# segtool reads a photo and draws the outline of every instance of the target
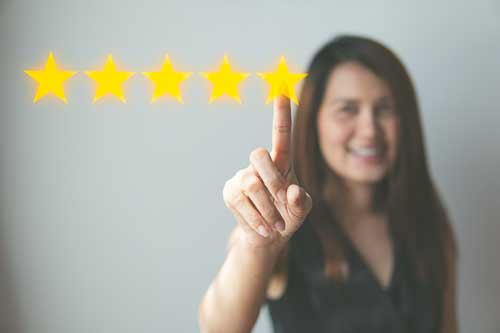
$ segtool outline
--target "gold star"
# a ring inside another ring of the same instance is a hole
[[[241,100],[238,92],[237,85],[242,81],[248,77],[251,73],[246,73],[234,72],[231,68],[227,55],[224,55],[223,62],[217,72],[205,72],[199,73],[204,77],[210,81],[213,85],[213,87],[209,102],[210,104],[214,100],[223,95],[226,94],[235,99],[239,103],[241,104]]]
[[[281,56],[276,71],[273,73],[256,73],[261,77],[270,85],[270,89],[266,100],[266,104],[273,100],[276,96],[284,95],[290,99],[296,104],[299,104],[294,89],[295,84],[307,76],[307,73],[290,73],[287,67],[284,56]]]
[[[174,97],[181,103],[183,102],[179,86],[181,82],[187,79],[193,73],[189,72],[178,72],[174,71],[174,70],[169,57],[167,53],[162,68],[160,72],[143,72],[143,74],[151,80],[155,85],[155,87],[150,103],[152,103],[159,97],[167,93]]]
[[[95,96],[94,95],[93,104],[100,98],[109,93],[114,95],[120,99],[123,103],[127,103],[126,102],[121,84],[135,74],[134,72],[117,71],[111,54],[107,58],[103,71],[86,71],[85,73],[94,80],[98,83]]]
[[[58,69],[52,52],[50,52],[47,61],[43,70],[25,70],[24,72],[40,84],[39,85],[33,101],[34,103],[47,94],[52,93],[67,104],[67,100],[64,93],[63,82],[65,81],[78,72],[74,71],[64,71]]]

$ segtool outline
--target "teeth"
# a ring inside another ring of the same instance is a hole
[[[363,156],[374,156],[378,154],[380,150],[379,149],[371,148],[355,148],[357,149],[352,149],[353,152],[358,155]]]

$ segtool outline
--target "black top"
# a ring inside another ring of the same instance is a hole
[[[325,332],[342,333],[363,332],[382,333],[429,333],[438,332],[439,308],[437,294],[430,286],[416,280],[410,270],[406,258],[395,243],[395,263],[389,286],[385,288],[380,284],[373,273],[347,235],[339,229],[340,239],[346,250],[346,259],[349,264],[349,274],[346,281],[337,283],[324,276],[324,267],[322,249],[318,236],[307,219],[290,240],[290,250],[288,258],[288,282],[284,293],[278,300],[266,299],[275,333],[303,333],[308,332],[321,333]]]

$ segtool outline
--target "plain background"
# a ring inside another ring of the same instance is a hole
[[[274,70],[280,55],[285,55],[292,71],[305,71],[313,54],[322,44],[339,33],[361,34],[383,42],[399,55],[414,80],[420,102],[426,142],[432,174],[450,212],[460,245],[458,316],[462,332],[500,332],[500,271],[497,245],[500,241],[500,106],[500,2],[495,0],[457,1],[203,1],[19,1],[0,2],[0,159],[0,242],[2,326],[5,332],[54,333],[109,333],[196,332],[198,303],[224,259],[227,236],[235,222],[221,200],[224,182],[247,165],[249,152],[260,145],[270,149],[272,106],[264,103],[268,86],[254,73]],[[111,96],[93,104],[94,83],[81,72],[65,83],[68,105],[52,97],[32,103],[37,84],[22,71],[42,67],[51,49],[60,67],[82,71],[102,68],[106,55],[112,53],[120,69],[138,72],[158,70],[167,52],[178,70],[194,72],[192,77],[183,83],[184,106],[167,97],[149,105],[152,84],[139,72],[124,85],[128,103],[123,104]],[[225,52],[235,69],[254,74],[241,84],[242,105],[226,98],[207,104],[211,86],[198,72],[217,69]],[[254,332],[271,332],[270,320],[265,306]]]

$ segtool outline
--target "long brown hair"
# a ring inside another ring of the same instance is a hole
[[[448,253],[455,253],[455,243],[446,211],[434,185],[428,168],[418,104],[413,84],[405,68],[396,55],[380,43],[374,40],[357,36],[343,35],[335,38],[319,49],[312,59],[300,95],[300,100],[295,117],[292,143],[294,159],[294,168],[298,181],[313,198],[313,207],[308,218],[308,223],[312,223],[321,241],[325,256],[325,274],[335,279],[341,279],[346,265],[343,248],[332,226],[338,227],[331,213],[330,204],[325,198],[324,191],[340,191],[341,187],[329,183],[331,179],[339,179],[327,165],[319,149],[317,122],[317,114],[322,101],[328,78],[335,66],[346,61],[355,61],[369,69],[387,83],[393,94],[400,121],[397,156],[394,165],[380,184],[383,189],[383,200],[387,208],[389,224],[394,240],[406,255],[417,278],[431,283],[438,290],[442,291],[447,279],[448,269]]]

